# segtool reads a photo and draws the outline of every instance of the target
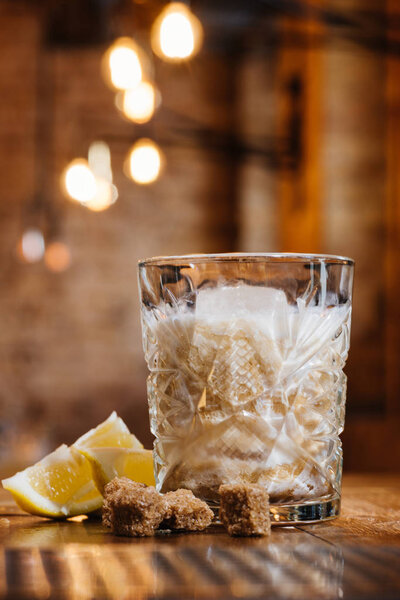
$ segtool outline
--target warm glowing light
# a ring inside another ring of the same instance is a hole
[[[111,157],[109,147],[105,142],[97,141],[90,145],[88,153],[88,161],[81,159],[77,159],[71,162],[64,173],[63,180],[64,188],[68,196],[93,211],[102,211],[110,207],[118,199],[118,190],[112,183]]]
[[[127,170],[131,178],[138,184],[149,184],[155,181],[158,177],[160,173],[162,165],[162,154],[156,143],[149,139],[141,139],[132,148],[128,156],[127,165]]]
[[[117,48],[110,54],[110,70],[111,80],[114,86],[118,89],[129,89],[135,87],[140,82],[141,76],[141,69],[139,60],[137,55],[131,48]]]
[[[118,197],[118,193],[117,188],[104,178],[96,178],[96,185],[97,187],[95,196],[88,202],[84,205],[91,210],[96,212],[100,212],[107,209],[115,202]]]
[[[84,204],[92,200],[96,194],[96,179],[86,160],[82,159],[76,159],[69,164],[64,173],[63,177],[65,190],[69,197],[74,200]]]
[[[133,89],[139,84],[142,78],[142,67],[139,55],[140,51],[136,43],[130,38],[119,38],[108,50],[105,55],[105,59],[103,64],[103,68],[106,79],[115,89],[122,90]]]
[[[71,255],[70,251],[68,247],[65,243],[59,242],[51,242],[47,247],[45,252],[44,259],[46,265],[48,269],[54,272],[61,272],[66,270],[70,266],[71,262]]]
[[[154,113],[156,105],[156,94],[154,86],[148,82],[142,82],[134,89],[125,91],[123,95],[122,104],[122,111],[127,118],[138,123],[144,123],[150,120]]]
[[[165,60],[178,62],[186,60],[194,56],[199,51],[202,44],[203,36],[203,31],[202,26],[199,20],[184,3],[177,2],[170,4],[163,10],[154,23],[151,34],[152,47],[155,53]]]
[[[90,145],[88,153],[88,160],[90,168],[96,178],[96,194],[87,202],[85,202],[85,206],[91,210],[97,212],[105,210],[111,206],[118,199],[118,190],[112,182],[111,155],[109,145],[102,141],[96,141]]]
[[[45,244],[43,235],[41,231],[37,229],[32,228],[25,231],[22,236],[21,240],[18,247],[18,253],[20,257],[27,262],[32,263],[40,261],[43,257],[45,250]]]
[[[91,170],[96,178],[102,178],[111,183],[112,183],[111,154],[108,144],[102,141],[95,141],[90,146],[88,152],[88,163]]]
[[[180,59],[190,57],[194,50],[194,36],[190,21],[182,14],[174,13],[166,16],[161,24],[160,33],[160,44],[163,54],[169,58],[178,58]]]

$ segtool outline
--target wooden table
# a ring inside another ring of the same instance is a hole
[[[71,600],[112,598],[116,600],[157,599],[271,598],[304,600],[321,599],[360,599],[398,600],[400,596],[400,477],[370,476],[347,476],[344,480],[342,518],[324,524],[290,527],[274,527],[270,538],[230,538],[220,529],[198,534],[160,535],[154,538],[130,539],[116,537],[106,531],[98,521],[55,522],[27,515],[18,510],[4,491],[0,496],[0,598],[35,600],[53,598]]]

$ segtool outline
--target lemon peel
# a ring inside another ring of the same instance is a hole
[[[129,430],[125,423],[114,411],[106,420],[77,439],[75,443],[69,447],[64,444],[35,464],[2,481],[3,487],[11,492],[18,506],[27,512],[44,517],[59,518],[66,518],[94,512],[101,508],[103,501],[102,492],[105,484],[116,476],[126,476],[148,485],[154,485],[153,462],[152,451],[143,449],[143,445],[139,441]]]
[[[44,517],[61,518],[92,512],[99,509],[102,504],[102,497],[97,488],[93,479],[90,464],[78,451],[63,444],[53,452],[34,465],[2,481],[3,487],[11,492],[18,506],[27,512]]]

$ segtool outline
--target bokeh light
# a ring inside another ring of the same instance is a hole
[[[153,116],[156,106],[156,91],[153,85],[149,82],[142,82],[134,89],[125,91],[122,98],[121,109],[125,116],[129,119],[137,123],[144,123],[149,121]]]
[[[44,257],[45,264],[48,269],[54,272],[62,272],[66,270],[70,266],[71,262],[71,255],[70,251],[68,247],[65,243],[61,242],[52,242],[47,246]]]
[[[111,156],[109,145],[102,141],[95,141],[90,145],[88,153],[88,161],[84,159],[77,159],[71,162],[65,170],[62,178],[63,188],[68,197],[79,202],[84,206],[93,211],[97,212],[105,210],[111,206],[118,199],[118,191],[116,187],[112,182]]]
[[[136,183],[144,185],[152,183],[159,177],[162,167],[163,157],[160,149],[154,141],[145,138],[138,141],[131,149],[128,156],[126,170],[128,174]]]
[[[179,2],[175,2],[168,5],[159,15],[153,25],[151,35],[151,41],[154,52],[159,56],[165,60],[175,62],[187,60],[197,54],[201,47],[203,39],[203,29],[199,20],[191,11],[187,5]]]
[[[29,263],[34,263],[40,261],[43,257],[45,250],[45,241],[42,233],[39,229],[31,228],[24,232],[18,245],[17,251],[20,258]]]
[[[96,178],[96,193],[94,197],[89,201],[85,203],[85,207],[95,212],[100,212],[105,210],[109,208],[117,200],[118,196],[117,188],[107,180],[103,178]]]
[[[71,162],[65,170],[62,178],[63,182],[63,186],[66,193],[71,199],[84,204],[91,201],[95,197],[97,189],[95,176],[89,166],[88,162],[84,159],[76,159]]]
[[[95,141],[90,144],[88,152],[88,163],[91,170],[96,178],[102,178],[111,183],[112,181],[111,156],[110,148],[106,142],[102,141]]]
[[[139,55],[140,51],[137,45],[131,38],[125,37],[116,40],[107,51],[103,60],[103,74],[105,79],[109,85],[116,89],[121,90],[133,89],[139,84],[142,78],[142,67]]]

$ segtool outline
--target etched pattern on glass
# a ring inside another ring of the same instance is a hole
[[[346,378],[342,370],[348,354],[351,307],[349,302],[336,306],[314,306],[301,298],[290,304],[282,290],[241,284],[201,290],[189,296],[143,308],[142,317],[146,360],[149,368],[148,387],[151,427],[156,439],[154,448],[157,488],[166,491],[183,487],[191,489],[196,495],[209,501],[218,500],[218,488],[221,483],[244,482],[258,483],[266,487],[273,503],[290,503],[328,498],[340,495],[342,452],[339,435],[343,431],[346,389]]]

